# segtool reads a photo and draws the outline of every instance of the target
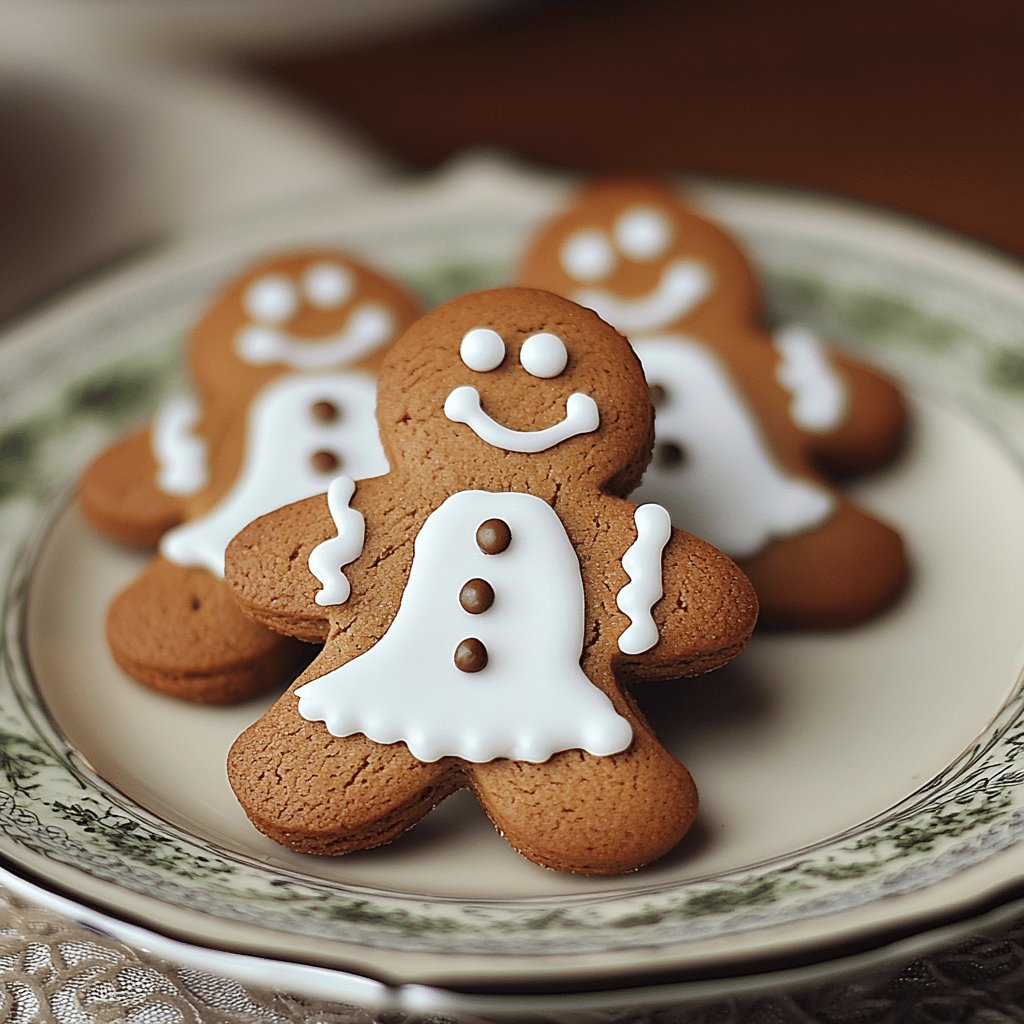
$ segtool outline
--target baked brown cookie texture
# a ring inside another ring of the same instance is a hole
[[[376,372],[384,350],[419,313],[418,303],[405,288],[343,252],[323,248],[274,254],[251,266],[224,287],[192,329],[186,360],[194,392],[168,400],[151,423],[102,452],[81,477],[77,493],[80,508],[96,530],[123,543],[160,548],[152,563],[111,603],[106,632],[114,658],[125,672],[145,686],[182,699],[205,703],[237,702],[291,679],[313,656],[309,646],[260,627],[240,613],[223,581],[223,554],[230,537],[252,519],[280,505],[324,491],[338,472],[365,477],[387,470],[375,418]]]
[[[752,264],[740,246],[723,228],[695,212],[669,185],[646,179],[615,179],[587,185],[538,231],[521,259],[519,282],[560,293],[594,310],[629,337],[644,367],[656,407],[654,456],[635,499],[659,502],[669,509],[675,524],[698,534],[733,556],[756,586],[763,623],[789,628],[848,627],[890,607],[902,592],[909,570],[899,533],[854,504],[835,486],[847,476],[882,467],[900,454],[907,428],[907,409],[898,387],[881,373],[827,346],[813,332],[791,324],[773,332],[764,328],[758,284]]]
[[[553,869],[597,875],[627,872],[660,857],[684,836],[697,810],[697,792],[688,770],[661,745],[623,685],[631,679],[684,676],[716,668],[740,653],[754,628],[757,606],[753,588],[731,560],[704,541],[673,527],[658,504],[636,505],[625,497],[640,477],[652,449],[652,409],[640,362],[622,337],[591,311],[547,292],[514,287],[466,295],[439,307],[409,327],[385,358],[379,378],[378,419],[390,471],[371,480],[334,479],[327,493],[262,516],[228,545],[226,578],[245,612],[264,625],[298,636],[328,635],[324,650],[268,712],[238,738],[229,755],[228,774],[237,798],[257,829],[296,851],[336,855],[393,840],[452,791],[468,786],[507,841],[530,860]]]

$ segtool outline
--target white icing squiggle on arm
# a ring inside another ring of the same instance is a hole
[[[662,553],[671,536],[672,526],[669,514],[664,507],[652,503],[639,506],[634,516],[638,537],[622,556],[622,565],[630,580],[619,592],[616,599],[617,607],[630,618],[631,623],[619,637],[618,646],[624,654],[639,654],[648,650],[658,642],[659,632],[652,614],[653,605],[663,596]]]
[[[202,413],[198,401],[194,396],[180,395],[167,400],[157,412],[151,428],[151,446],[157,465],[157,485],[166,493],[174,495],[188,495],[196,492],[206,485],[208,479],[206,443],[193,432]]]
[[[308,559],[308,566],[313,575],[324,585],[314,598],[319,606],[341,605],[350,597],[351,587],[342,569],[361,554],[365,537],[365,522],[361,513],[349,505],[355,490],[355,482],[350,476],[340,476],[331,481],[327,494],[328,508],[337,529],[337,535],[318,544],[311,552]]]
[[[840,425],[846,412],[846,390],[843,381],[829,361],[827,354],[819,339],[811,332],[799,326],[790,326],[776,332],[774,344],[782,359],[776,370],[777,380],[791,393],[790,415],[795,423],[807,430],[821,432],[829,431]]]

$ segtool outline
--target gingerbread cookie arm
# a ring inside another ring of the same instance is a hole
[[[104,535],[126,543],[143,547],[154,547],[164,533],[181,522],[185,513],[183,495],[168,492],[158,485],[159,469],[153,447],[152,428],[147,426],[129,435],[100,454],[87,469],[79,482],[77,496],[80,509],[95,529]]]
[[[645,666],[644,676],[649,677],[674,674],[692,675],[720,667],[739,654],[747,644],[757,621],[758,601],[750,581],[728,557],[710,545],[683,531],[674,530],[662,558],[664,596],[653,606],[652,615],[658,630],[660,652],[652,651],[649,672]],[[668,671],[655,668],[662,661],[667,663]]]
[[[390,603],[377,587],[379,564],[386,560],[386,553],[376,549],[386,529],[375,529],[375,521],[363,511],[375,506],[374,494],[380,483],[375,480],[355,482],[344,476],[333,481],[329,492],[280,508],[250,523],[229,543],[225,558],[225,578],[246,616],[277,632],[312,642],[323,642],[332,621],[336,629],[347,629],[360,614],[365,598],[373,591],[374,621]]]
[[[830,476],[842,476],[874,469],[889,462],[897,453],[905,439],[906,409],[901,393],[887,377],[852,358],[837,352],[811,330],[795,325],[779,329],[772,338],[776,356],[774,371],[775,379],[788,395],[788,419],[803,441],[804,450],[821,471]]]
[[[752,585],[731,559],[707,543],[683,531],[671,528],[666,511],[656,504],[637,506],[621,501],[617,514],[632,517],[631,543],[621,556],[619,575],[625,581],[615,596],[622,625],[617,645],[628,672],[641,678],[666,678],[696,674],[719,667],[735,657],[747,644],[757,619],[758,603]]]
[[[277,632],[312,642],[323,642],[328,630],[329,610],[317,604],[314,598],[322,585],[309,570],[308,559],[314,548],[337,533],[329,510],[325,493],[283,507],[256,519],[231,540],[225,552],[225,579],[243,612],[252,620]]]
[[[844,420],[834,431],[808,436],[808,450],[817,465],[831,476],[845,476],[862,473],[882,467],[892,461],[905,443],[908,424],[908,417],[905,399],[895,384],[886,376],[845,355],[833,354],[832,359],[847,391],[848,400]]]

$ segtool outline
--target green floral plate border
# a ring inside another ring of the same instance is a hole
[[[139,807],[93,772],[62,737],[39,698],[26,650],[24,613],[36,555],[67,494],[60,496],[90,453],[124,425],[139,418],[176,379],[175,362],[185,325],[211,285],[230,268],[273,245],[314,236],[363,246],[414,283],[428,301],[502,281],[509,254],[561,196],[566,182],[479,157],[465,161],[432,182],[396,187],[361,205],[322,200],[176,247],[93,284],[11,331],[0,347],[0,565],[7,579],[0,692],[0,852],[19,874],[110,913],[112,920],[254,953],[322,962],[395,982],[500,984],[544,977],[549,983],[655,969],[737,970],[727,949],[739,942],[748,966],[781,948],[770,936],[794,932],[788,954],[821,955],[823,935],[849,942],[879,929],[878,920],[857,919],[855,912],[890,900],[886,929],[914,929],[941,912],[963,911],[1010,883],[1006,860],[1024,833],[1024,693],[1019,686],[975,744],[907,800],[830,841],[730,873],[669,885],[636,884],[608,893],[525,900],[456,900],[344,886],[265,868],[258,860],[217,848]],[[826,200],[738,187],[697,185],[696,198],[742,234],[765,271],[771,314],[809,324],[869,350],[872,358],[973,410],[997,431],[1017,457],[1024,456],[1024,274],[1009,261],[895,218]],[[933,896],[967,871],[976,879],[943,899]],[[300,939],[317,944],[317,956],[305,955]],[[118,911],[128,893],[134,909]]]

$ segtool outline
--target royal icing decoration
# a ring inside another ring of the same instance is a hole
[[[636,509],[634,518],[638,537],[623,555],[622,566],[630,581],[618,592],[616,605],[630,620],[630,626],[619,636],[618,645],[623,654],[639,654],[648,650],[658,642],[659,632],[652,614],[653,605],[663,596],[662,553],[671,536],[672,526],[670,515],[665,508],[656,504],[644,504]]]
[[[673,228],[669,219],[658,208],[651,206],[642,206],[629,209],[617,219],[613,229],[613,235],[618,249],[632,259],[641,262],[649,261],[659,257],[667,250],[673,239]]]
[[[339,307],[349,300],[355,289],[355,281],[351,272],[346,268],[338,264],[325,262],[316,264],[307,269],[303,276],[303,289],[307,302],[316,309],[333,309]]]
[[[460,358],[467,367],[477,372],[489,372],[495,369],[503,362],[506,352],[505,344],[500,334],[490,328],[473,328],[465,334],[460,345]]]
[[[177,564],[201,566],[223,577],[225,548],[233,536],[246,524],[277,507],[326,491],[331,480],[341,472],[356,479],[380,475],[388,468],[379,439],[375,415],[376,390],[373,379],[367,375],[348,373],[328,375],[290,376],[273,381],[257,397],[249,410],[246,455],[236,483],[222,501],[205,515],[173,529],[163,536],[159,550],[164,557]]]
[[[343,567],[357,558],[362,552],[365,536],[365,522],[361,513],[349,506],[355,490],[355,481],[351,476],[343,475],[332,480],[327,491],[328,508],[337,531],[336,536],[318,544],[309,555],[308,566],[313,575],[322,583],[322,588],[315,596],[316,603],[321,606],[341,605],[348,600],[351,590],[349,582],[343,571]]]
[[[379,743],[405,742],[413,756],[428,763],[449,755],[480,764],[498,758],[542,763],[561,750],[581,749],[600,757],[624,750],[632,740],[632,728],[580,668],[585,632],[584,594],[579,561],[559,517],[545,501],[524,492],[463,491],[451,496],[429,515],[415,541],[413,563],[397,614],[384,636],[367,652],[296,690],[299,712],[308,721],[322,721],[335,737],[361,733]]]
[[[482,409],[478,391],[473,386],[459,386],[449,394],[444,405],[444,412],[449,420],[467,425],[479,439],[494,447],[521,453],[539,453],[575,436],[595,431],[601,422],[598,407],[592,396],[579,392],[571,393],[566,402],[566,415],[561,421],[546,428],[533,431],[518,431],[497,422]]]
[[[580,288],[571,296],[575,301],[594,310],[603,319],[631,337],[637,333],[661,330],[691,311],[709,293],[712,280],[710,272],[702,264],[687,260],[676,260],[666,265],[655,288],[644,295],[630,299],[600,288]]]
[[[568,352],[562,339],[550,332],[542,332],[527,337],[520,348],[520,363],[527,372],[535,377],[549,379],[559,376],[566,368],[568,361]],[[506,346],[504,340],[498,332],[488,328],[473,328],[465,334],[460,345],[460,358],[467,367],[477,372],[490,372],[502,364],[506,355]]]
[[[798,326],[789,326],[777,332],[774,338],[774,344],[781,357],[775,373],[779,383],[791,394],[790,415],[796,424],[809,431],[826,432],[840,426],[846,413],[847,397],[845,384],[830,362],[826,351],[819,338],[808,330]]]
[[[296,370],[312,371],[327,369],[351,362],[383,345],[391,339],[395,332],[395,321],[390,311],[384,306],[367,303],[356,308],[349,316],[345,327],[331,335],[318,338],[295,337],[267,318],[241,329],[235,339],[235,350],[240,358],[253,365],[281,364]]]
[[[558,376],[565,370],[568,360],[568,353],[563,341],[555,334],[545,332],[532,335],[524,341],[520,351],[520,363],[527,372],[533,376],[544,379],[550,379]]]
[[[300,298],[292,282],[285,275],[273,274],[263,277],[253,282],[246,290],[242,302],[244,310],[252,320],[268,324],[279,324],[290,320],[298,311]]]
[[[203,488],[208,481],[207,450],[205,442],[194,433],[201,415],[200,405],[193,396],[175,396],[164,403],[155,416],[151,431],[152,450],[157,464],[157,484],[165,493],[182,496],[192,494]]]
[[[601,232],[595,229],[578,231],[567,239],[560,251],[560,259],[563,268],[569,276],[579,281],[590,281],[604,279],[614,270],[617,260],[610,240]]]
[[[801,533],[823,522],[835,510],[834,498],[824,489],[786,473],[772,458],[755,420],[722,363],[699,343],[675,335],[645,340],[634,345],[653,391],[656,386],[664,395],[656,410],[656,440],[654,456],[640,487],[632,497],[665,505],[678,525],[706,539],[734,558],[752,557],[773,538]],[[677,457],[664,466],[661,454],[667,450]]]

